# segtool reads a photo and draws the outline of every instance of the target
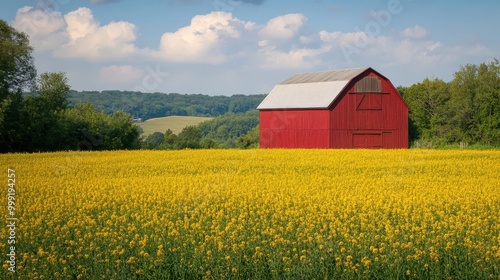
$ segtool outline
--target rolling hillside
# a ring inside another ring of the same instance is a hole
[[[150,119],[144,122],[138,123],[136,124],[144,130],[143,136],[147,136],[155,132],[159,132],[164,133],[168,129],[172,130],[176,134],[182,131],[183,128],[190,125],[196,125],[204,121],[212,119],[213,118],[207,117],[180,116],[167,116],[169,117],[156,118]]]

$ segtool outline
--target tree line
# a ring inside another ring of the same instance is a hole
[[[102,111],[108,115],[120,110],[129,113],[135,118],[146,119],[169,116],[191,116],[214,117],[220,116],[229,113],[243,113],[255,109],[265,97],[265,95],[243,95],[221,96],[210,96],[201,94],[157,93],[147,93],[127,91],[84,91],[80,92],[76,91],[70,91],[68,97],[70,107],[80,103],[91,103],[97,110]]]
[[[148,149],[181,149],[188,148],[192,149],[205,148],[241,148],[245,149],[250,148],[258,148],[259,142],[259,132],[258,128],[259,120],[259,115],[258,111],[254,109],[243,113],[227,113],[223,115],[196,125],[186,127],[177,135],[168,129],[165,133],[160,132],[156,132],[143,139],[143,148]]]
[[[455,73],[452,82],[446,82],[440,79],[426,79],[421,82],[406,88],[398,88],[410,108],[409,116],[410,130],[409,136],[412,146],[419,147],[436,147],[450,145],[458,145],[458,143],[486,146],[500,146],[500,63],[497,58],[490,62],[477,65],[469,64],[463,66]]]

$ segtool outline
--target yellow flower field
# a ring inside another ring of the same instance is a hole
[[[442,151],[414,150],[217,150],[74,152],[0,155],[3,182],[0,209],[8,218],[8,168],[15,171],[15,272],[9,272],[8,220],[1,226],[0,253],[4,261],[2,274],[15,279],[320,279],[467,279],[500,279],[500,151]]]

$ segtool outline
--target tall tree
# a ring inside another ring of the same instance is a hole
[[[477,65],[467,64],[454,74],[454,78],[450,86],[450,92],[451,92],[449,104],[452,115],[451,121],[453,128],[453,137],[455,141],[462,141],[473,142],[476,140],[474,127],[476,127],[477,120],[474,115],[474,106],[477,89],[477,73],[478,69]]]
[[[70,89],[67,79],[64,73],[44,73],[39,77],[36,89],[33,93],[27,96],[24,103],[24,116],[27,121],[21,129],[27,134],[23,141],[23,146],[22,151],[51,151],[60,150],[63,141],[61,136],[64,121],[61,117],[61,111],[67,107],[67,96]]]
[[[482,143],[489,145],[495,143],[500,143],[500,62],[496,59],[492,62],[487,64],[483,63],[478,68],[477,87],[475,113],[478,120],[477,131],[477,136]]]
[[[36,82],[36,72],[32,55],[33,50],[29,43],[27,35],[14,29],[4,21],[0,19],[0,152],[16,151],[22,149],[22,140],[26,138],[26,132],[22,129],[27,122],[22,111],[24,104],[22,93],[23,89],[33,88]]]
[[[446,104],[449,99],[449,95],[448,84],[442,80],[438,79],[430,80],[426,78],[420,83],[415,84],[404,90],[404,97],[410,108],[410,118],[412,122],[417,128],[419,137],[425,139],[430,139],[438,137],[442,137],[448,133],[450,128],[446,125],[447,121],[448,113]]]
[[[450,108],[453,113],[451,120],[453,126],[455,130],[454,134],[457,141],[466,141],[474,143],[478,142],[485,144],[500,144],[500,63],[496,58],[493,62],[476,65],[468,64],[455,73],[454,79],[451,83],[451,97],[449,103]]]
[[[47,109],[57,111],[61,110],[66,108],[68,104],[68,96],[70,89],[66,75],[62,72],[54,73],[50,73],[46,72],[41,74],[38,83],[37,94],[43,99]]]
[[[2,101],[12,93],[17,93],[26,88],[35,86],[36,78],[36,70],[34,66],[34,61],[32,55],[33,48],[29,45],[29,41],[26,34],[18,31],[10,26],[4,21],[0,19],[0,101]]]
[[[202,134],[201,130],[198,126],[192,125],[194,126],[188,126],[186,127],[179,133],[178,138],[178,147],[181,149],[189,148],[191,149],[195,149],[200,148],[200,142],[202,138]]]

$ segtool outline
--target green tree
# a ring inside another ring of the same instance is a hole
[[[121,111],[117,112],[111,116],[107,115],[102,112],[97,112],[91,104],[79,104],[72,108],[64,110],[61,115],[62,121],[62,134],[67,137],[63,147],[68,147],[68,149],[89,150],[106,150],[129,149],[134,149],[139,148],[139,134],[137,128],[130,119],[130,115]]]
[[[143,147],[147,149],[156,149],[160,148],[163,142],[164,138],[164,134],[160,132],[155,132],[147,136],[143,143]]]
[[[202,138],[202,134],[201,129],[200,130],[199,126],[196,126],[192,125],[194,126],[188,126],[186,127],[179,133],[178,138],[178,148],[183,149],[187,148],[194,149],[200,148],[200,142]]]
[[[131,115],[122,111],[117,111],[107,118],[107,124],[108,128],[104,141],[109,145],[105,148],[109,150],[128,149],[136,149],[140,147],[139,138],[139,133],[138,128],[131,120]]]
[[[487,64],[483,63],[478,68],[476,103],[477,105],[475,110],[478,120],[477,131],[477,136],[480,140],[481,143],[489,145],[494,144],[500,144],[500,65],[499,60],[496,59],[492,62]]]
[[[64,73],[43,73],[38,80],[37,86],[35,92],[26,97],[23,110],[26,122],[22,127],[23,131],[27,134],[23,141],[23,146],[22,151],[51,151],[60,150],[63,141],[61,126],[64,121],[61,117],[60,111],[66,108],[67,101],[67,97],[70,87]]]
[[[63,120],[63,132],[62,134],[66,136],[65,147],[71,150],[98,150],[102,148],[104,128],[106,123],[105,119],[107,115],[97,112],[95,109],[89,102],[85,104],[78,104],[72,108],[67,109],[62,112],[61,117]]]
[[[176,148],[178,145],[178,137],[177,135],[173,133],[171,129],[167,129],[166,133],[165,131],[162,147],[164,149],[176,149]]]
[[[23,89],[35,87],[36,77],[36,70],[34,66],[34,60],[32,56],[33,49],[29,44],[28,36],[24,33],[18,31],[10,26],[4,21],[0,19],[0,102],[7,98],[8,98],[10,94],[22,92]]]
[[[404,89],[404,98],[410,108],[409,116],[411,124],[415,126],[417,130],[417,138],[428,140],[436,139],[443,137],[449,133],[450,128],[447,124],[449,113],[447,109],[447,103],[450,97],[448,84],[442,80],[438,79],[430,80],[426,78],[421,82]]]
[[[477,120],[474,115],[475,100],[477,89],[477,66],[475,65],[470,64],[461,67],[460,71],[456,72],[450,86],[450,90],[451,94],[449,104],[450,109],[452,113],[451,121],[453,128],[452,135],[454,141],[461,141],[474,142],[476,138],[474,128],[476,125]]]
[[[226,148],[232,148],[236,147],[236,142],[237,138],[242,136],[259,124],[259,112],[256,110],[252,110],[247,112],[235,114],[233,113],[229,113],[199,124],[203,137],[213,139],[218,142],[221,147]]]
[[[258,148],[259,146],[260,133],[259,126],[257,126],[244,135],[236,139],[236,147],[244,149],[254,148]]]
[[[58,73],[42,73],[39,78],[37,92],[39,96],[43,99],[47,107],[47,109],[56,111],[61,110],[66,108],[68,104],[68,95],[70,90],[70,86],[68,84],[68,80],[64,72],[60,72]]]
[[[201,148],[206,149],[214,149],[218,148],[218,143],[214,139],[208,138],[203,138],[200,143]]]
[[[449,106],[452,112],[451,122],[453,129],[453,135],[456,141],[465,141],[473,143],[493,144],[498,145],[500,142],[500,63],[496,58],[493,62],[476,65],[469,64],[462,67],[455,75],[450,87],[451,95]]]
[[[22,95],[23,89],[33,89],[36,82],[36,71],[32,54],[33,49],[29,44],[27,35],[14,29],[4,21],[0,19],[0,152],[19,151],[23,148],[23,142],[28,136],[23,128],[28,122],[23,112],[24,102]]]

